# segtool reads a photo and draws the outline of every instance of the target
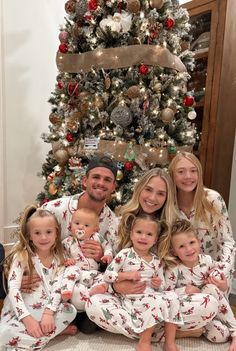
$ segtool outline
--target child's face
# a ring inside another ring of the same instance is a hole
[[[194,267],[197,263],[198,265],[198,256],[200,252],[200,243],[196,236],[194,232],[182,232],[182,233],[175,234],[171,240],[173,252],[175,256],[176,256],[180,259],[182,263],[188,267]]]
[[[183,158],[177,162],[174,172],[174,184],[175,182],[177,188],[182,191],[185,192],[191,192],[196,189],[198,182],[198,172],[197,168],[192,162],[185,158]]]
[[[98,224],[95,215],[81,211],[77,211],[73,214],[71,224],[71,229],[72,235],[74,235],[79,234],[79,238],[82,240],[89,239],[98,229]]]
[[[142,219],[137,219],[131,231],[130,238],[132,242],[134,248],[137,253],[142,255],[143,254],[147,254],[154,244],[156,243],[157,239],[158,225],[156,222],[148,220]]]
[[[57,236],[57,227],[56,227],[54,218],[49,216],[47,217],[37,217],[30,219],[29,226],[29,232],[30,238],[36,248],[36,251],[38,254],[43,253],[49,253],[51,248],[55,243]]]

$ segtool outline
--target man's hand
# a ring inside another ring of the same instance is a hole
[[[29,276],[25,274],[24,275],[22,279],[21,286],[21,292],[25,293],[29,293],[33,292],[35,288],[37,288],[40,284],[38,283],[42,280],[41,279],[38,274],[36,274],[36,273],[32,275],[31,281],[29,281]]]
[[[69,259],[66,259],[64,263],[65,267],[71,266],[76,264],[76,259],[71,258],[67,258]]]
[[[123,295],[130,294],[142,294],[144,291],[146,286],[145,282],[137,281],[139,282],[134,281],[130,282],[132,281],[124,280],[126,281],[116,282],[118,283],[113,283],[113,287],[114,291],[118,293]]]
[[[185,289],[185,293],[189,295],[191,294],[200,293],[201,291],[198,287],[194,286],[189,284],[190,285],[187,285]]]
[[[30,315],[28,315],[22,319],[22,321],[29,335],[30,335],[36,338],[40,338],[40,337],[44,336],[44,334],[41,328],[40,323],[36,320]]]
[[[49,333],[53,332],[55,328],[54,314],[51,310],[46,308],[43,314],[40,322],[41,328],[44,334],[47,335]]]
[[[93,240],[85,240],[81,246],[82,251],[86,258],[92,258],[98,262],[100,262],[101,259],[103,255],[103,250],[100,244],[100,243],[97,242]]]

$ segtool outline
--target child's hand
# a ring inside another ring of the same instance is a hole
[[[43,314],[40,322],[41,328],[44,334],[45,335],[46,335],[54,331],[55,327],[54,316],[53,310],[52,312],[51,310],[46,308]]]
[[[187,285],[185,289],[185,293],[189,295],[191,294],[200,293],[201,291],[200,289],[195,286],[188,284],[190,285]]]
[[[44,334],[41,328],[40,323],[36,320],[30,315],[28,315],[22,319],[22,321],[29,335],[30,335],[36,338],[39,338],[44,336]]]
[[[128,273],[129,277],[128,279],[134,281],[139,281],[141,279],[141,275],[140,272],[136,271],[134,272],[130,272]]]
[[[157,289],[161,286],[162,280],[156,275],[154,275],[151,279],[151,286],[156,289]]]
[[[101,262],[105,263],[106,264],[110,264],[113,258],[111,258],[113,257],[109,255],[105,255],[101,258]]]
[[[69,258],[65,260],[64,263],[65,267],[75,265],[76,264],[76,260],[72,258]]]
[[[217,288],[223,292],[226,292],[228,289],[228,283],[226,278],[224,274],[222,273],[220,273],[220,280],[218,276],[217,277],[213,276],[210,275],[207,279],[207,283],[210,284],[214,284]]]

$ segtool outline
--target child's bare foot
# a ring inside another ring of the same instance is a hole
[[[105,284],[100,284],[95,286],[90,289],[89,294],[90,296],[98,294],[103,294],[107,292],[107,284],[103,283]]]
[[[174,343],[164,343],[164,348],[163,346],[164,351],[179,351],[179,350],[176,344]]]
[[[67,301],[71,299],[72,297],[72,292],[70,291],[63,291],[61,294],[62,300],[66,302]]]
[[[76,335],[77,331],[78,333],[78,329],[75,325],[71,324],[65,328],[60,334],[61,335]]]
[[[199,329],[180,330],[177,329],[176,334],[176,338],[194,337],[200,337],[203,333],[203,328],[199,328]]]
[[[140,340],[135,349],[135,351],[152,351],[152,347],[150,343],[146,342],[140,342]]]

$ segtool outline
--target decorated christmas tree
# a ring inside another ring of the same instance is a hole
[[[191,122],[195,117],[193,92],[187,90],[187,85],[193,65],[193,56],[189,48],[189,17],[187,11],[179,6],[178,1],[162,0],[69,0],[65,4],[66,20],[59,33],[59,46],[56,60],[59,72],[56,78],[56,85],[49,100],[53,108],[49,117],[49,133],[45,133],[42,137],[45,142],[51,143],[52,147],[47,156],[40,175],[45,178],[45,188],[37,197],[40,203],[63,196],[78,193],[81,189],[81,177],[85,174],[87,162],[95,154],[104,154],[112,157],[117,163],[119,170],[117,176],[117,191],[112,200],[112,206],[127,202],[130,197],[135,182],[147,170],[157,166],[166,167],[171,159],[180,148],[191,150],[196,141],[197,135],[195,125]]]

